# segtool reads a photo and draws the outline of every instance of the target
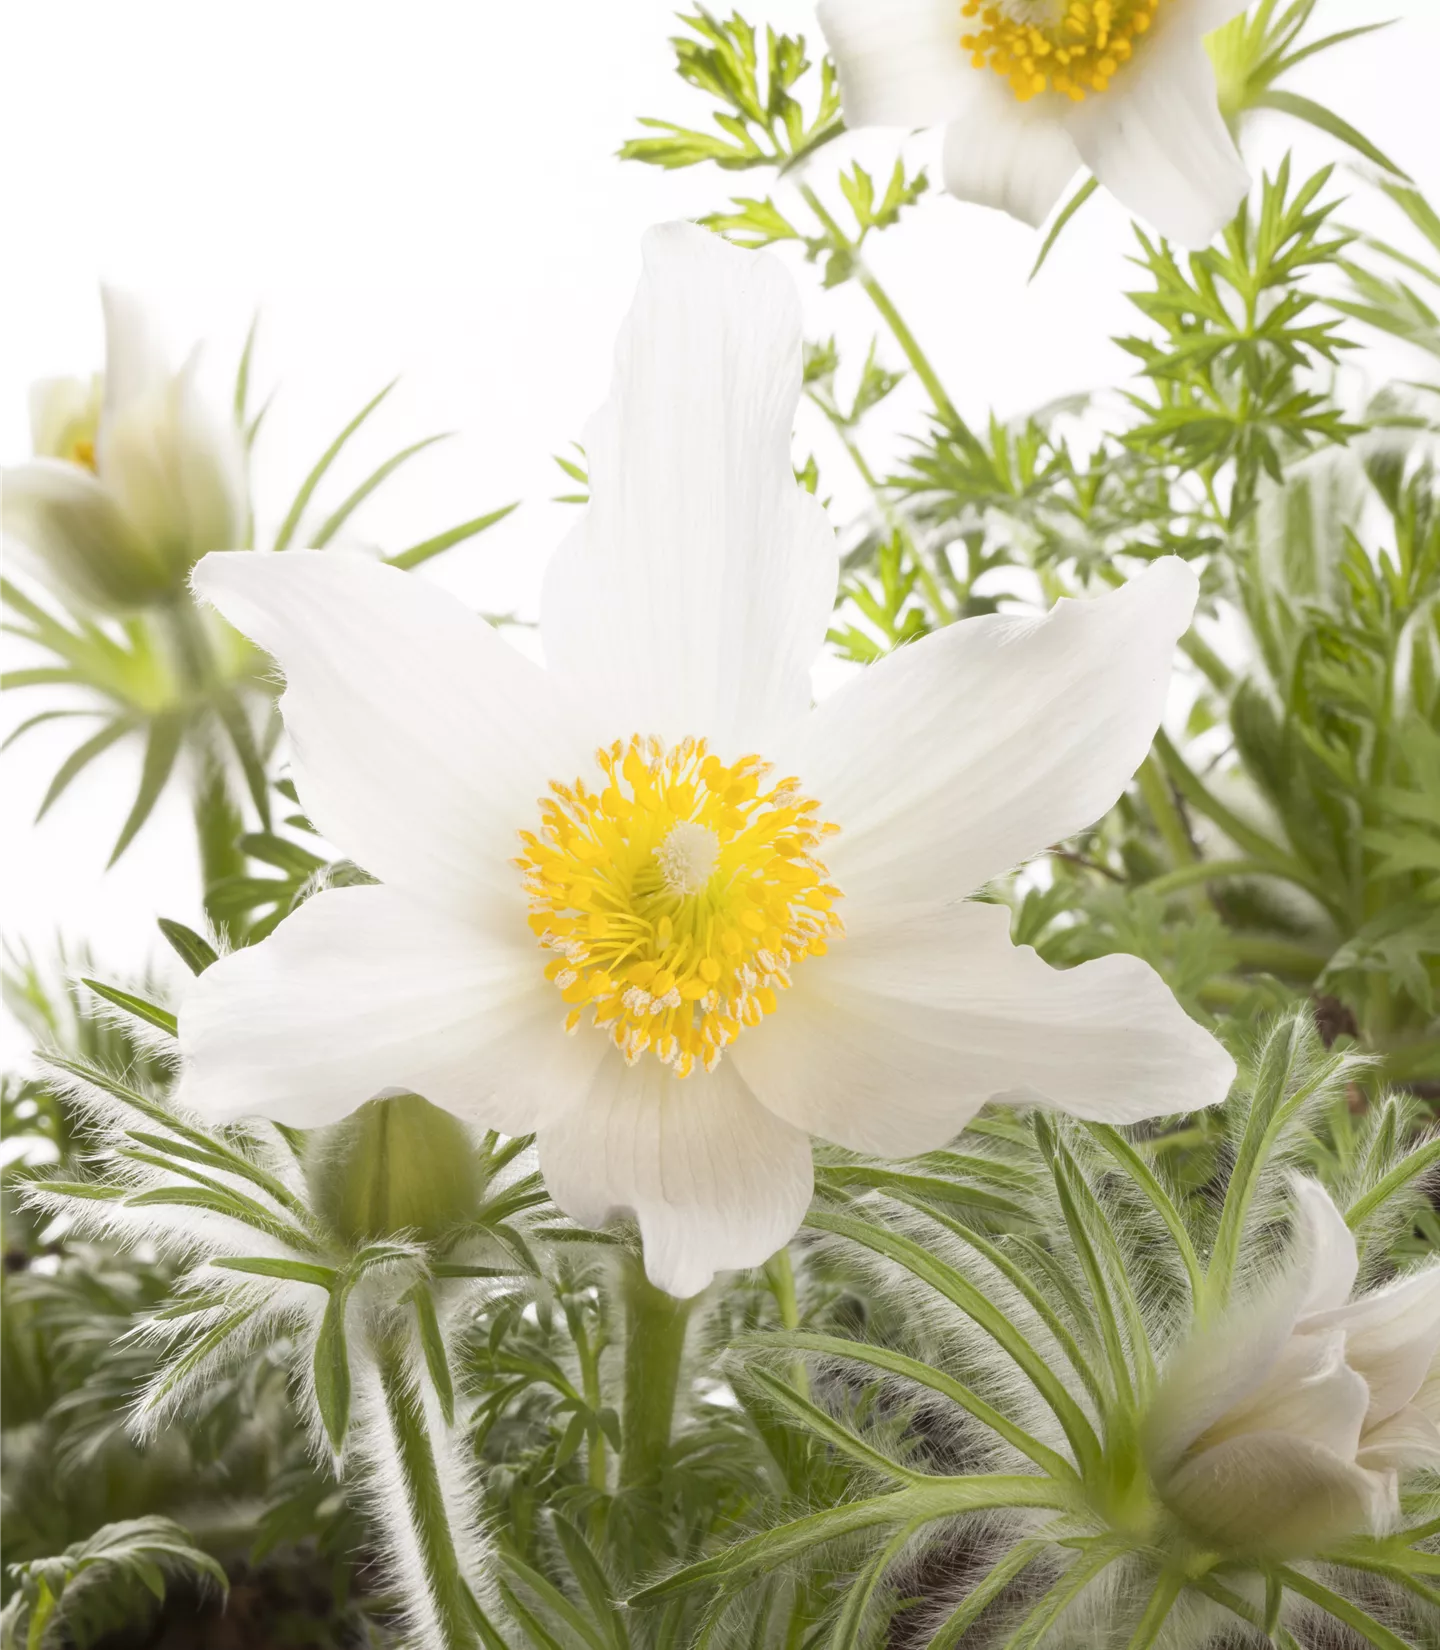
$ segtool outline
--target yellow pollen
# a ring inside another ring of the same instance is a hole
[[[1006,79],[1015,97],[1023,103],[1049,90],[1081,102],[1088,92],[1104,92],[1117,70],[1131,58],[1137,39],[1150,29],[1163,0],[961,0],[960,11],[965,27],[959,41],[974,67],[992,70]]]
[[[93,472],[97,470],[94,441],[84,437],[76,437],[72,442],[67,456],[75,463]]]
[[[702,741],[688,738],[674,748],[636,735],[596,752],[599,782],[551,783],[551,794],[539,800],[540,828],[519,833],[523,851],[515,860],[530,902],[529,924],[541,947],[554,954],[544,970],[567,1006],[565,1030],[578,1032],[586,1011],[632,1065],[649,1052],[683,1078],[700,1066],[713,1072],[725,1046],[776,1009],[794,968],[805,956],[821,956],[844,928],[833,907],[840,896],[816,850],[839,828],[821,820],[818,803],[803,796],[794,777],[772,782],[770,766],[753,754],[726,765]]]

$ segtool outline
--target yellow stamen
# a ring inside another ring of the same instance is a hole
[[[1137,39],[1148,31],[1163,0],[1067,0],[991,0],[961,0],[960,16],[967,21],[959,40],[974,67],[991,70],[1007,81],[1016,99],[1024,103],[1049,90],[1081,102],[1087,91],[1104,92],[1121,66],[1131,58]]]
[[[649,1051],[682,1078],[699,1066],[713,1071],[725,1046],[776,1009],[794,967],[808,955],[821,956],[844,926],[831,907],[840,896],[816,850],[838,828],[821,820],[818,803],[802,796],[793,777],[770,782],[771,767],[753,754],[726,765],[701,740],[687,739],[674,748],[637,735],[595,753],[603,784],[551,782],[551,795],[539,800],[541,828],[519,833],[523,851],[515,861],[530,900],[530,928],[552,957],[543,970],[569,1006],[565,1030],[577,1030],[585,1009],[631,1065]]]

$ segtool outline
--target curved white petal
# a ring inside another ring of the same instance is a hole
[[[537,822],[536,801],[552,778],[569,781],[593,770],[593,752],[556,684],[456,599],[417,576],[344,552],[291,551],[276,555],[247,552],[208,555],[195,571],[196,590],[277,659],[288,684],[280,705],[293,743],[295,779],[303,802],[321,832],[376,876],[450,912],[504,911],[523,932],[524,903],[518,873],[511,864],[516,832]]]
[[[1297,1207],[1297,1264],[1308,1268],[1308,1288],[1300,1308],[1301,1318],[1343,1305],[1348,1301],[1358,1273],[1358,1254],[1355,1241],[1341,1213],[1319,1180],[1297,1175],[1292,1183]]]
[[[838,564],[832,531],[821,505],[796,483],[791,464],[791,432],[801,381],[801,312],[794,282],[774,257],[739,250],[691,224],[671,224],[650,231],[644,242],[645,273],[617,344],[610,399],[587,427],[584,443],[592,498],[584,519],[553,557],[543,586],[542,631],[548,663],[616,719],[605,738],[656,733],[669,740],[705,735],[731,759],[762,743],[767,730],[809,708],[811,666],[822,645],[835,592]]]
[[[1309,1554],[1331,1542],[1385,1528],[1397,1506],[1393,1475],[1369,1472],[1337,1456],[1322,1445],[1281,1433],[1258,1433],[1222,1443],[1185,1464],[1164,1486],[1164,1499],[1194,1525],[1222,1544],[1280,1557]]]
[[[985,77],[973,68],[959,42],[965,30],[957,0],[820,0],[816,12],[838,72],[844,119],[851,129],[872,126],[916,127],[941,124],[957,115]]]
[[[1037,228],[1042,224],[1083,162],[1064,124],[1045,99],[1022,104],[998,75],[970,70],[981,83],[965,112],[946,126],[942,165],[946,190],[958,198],[1001,210]]]
[[[176,377],[164,380],[104,415],[98,458],[99,476],[121,505],[138,534],[181,578],[205,552],[237,548],[244,538],[246,507],[245,454],[240,432],[232,422],[216,417],[203,399],[198,382],[198,357],[193,357]]]
[[[934,904],[962,895],[1093,822],[1112,806],[1147,753],[1164,708],[1175,642],[1189,624],[1199,586],[1193,569],[1167,557],[1114,593],[1091,601],[1063,601],[1042,618],[991,616],[963,621],[887,656],[841,687],[771,752],[783,772],[795,772],[842,833],[827,847],[826,861],[846,897],[846,922],[868,905]]]
[[[856,1150],[903,1157],[944,1144],[988,1100],[1043,1104],[1088,1117],[1126,1121],[1209,1106],[1225,1098],[1235,1064],[1220,1045],[1182,1011],[1157,974],[1136,957],[1112,955],[1064,972],[1050,968],[1031,949],[1010,944],[1008,911],[996,906],[961,904],[841,938],[824,958],[804,961],[775,1013],[741,1034],[729,1054],[761,1102],[796,1126]]]
[[[699,1292],[719,1271],[760,1265],[792,1236],[805,1216],[813,1185],[808,1137],[767,1112],[748,1091],[728,1058],[710,1075],[698,1071],[681,1081],[652,1058],[628,1068],[612,1049],[584,1100],[556,1123],[540,1128],[538,1144],[542,1172],[553,1199],[581,1225],[599,1226],[616,1211],[634,1211],[643,1237],[647,1275],[656,1286],[682,1298]]]
[[[1314,1314],[1302,1324],[1307,1331],[1344,1330],[1347,1361],[1365,1377],[1371,1393],[1367,1424],[1373,1427],[1411,1402],[1422,1387],[1440,1350],[1440,1265],[1433,1265],[1347,1305]]]
[[[170,366],[153,315],[133,292],[102,284],[101,294],[106,340],[106,360],[104,390],[104,409],[106,417],[159,388],[169,376]]]
[[[601,1037],[566,1037],[563,1002],[543,975],[539,951],[484,934],[382,885],[327,890],[309,899],[265,941],[222,958],[191,984],[181,1005],[182,1100],[213,1121],[258,1113],[306,1129],[333,1121],[385,1090],[408,1090],[480,1125],[518,1134],[560,1114],[581,1097],[606,1047]]]
[[[1234,214],[1249,187],[1249,175],[1219,112],[1213,69],[1197,32],[1174,26],[1144,43],[1106,91],[1069,107],[1064,119],[1079,153],[1102,184],[1127,208],[1166,236],[1190,248],[1204,248]]]
[[[1407,1406],[1364,1434],[1356,1458],[1359,1465],[1371,1471],[1390,1471],[1402,1473],[1422,1467],[1440,1471],[1440,1427],[1417,1406]]]
[[[1368,1403],[1366,1379],[1347,1364],[1344,1334],[1333,1331],[1318,1335],[1293,1334],[1261,1386],[1246,1399],[1229,1410],[1196,1441],[1197,1452],[1233,1439],[1257,1433],[1278,1432],[1325,1446],[1342,1460],[1352,1460],[1358,1448]]]

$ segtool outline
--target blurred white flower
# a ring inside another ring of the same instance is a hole
[[[1194,1336],[1170,1362],[1157,1397],[1149,1441],[1152,1470],[1160,1493],[1172,1510],[1210,1542],[1254,1555],[1301,1556],[1356,1535],[1382,1532],[1398,1518],[1397,1478],[1412,1468],[1440,1468],[1440,1264],[1433,1264],[1351,1301],[1358,1266],[1356,1246],[1341,1214],[1318,1181],[1297,1178],[1294,1256],[1273,1288]]]
[[[850,128],[945,126],[944,181],[952,195],[997,208],[1038,227],[1080,167],[1085,166],[1127,209],[1187,247],[1203,247],[1234,214],[1250,181],[1219,111],[1214,71],[1202,40],[1244,8],[1248,0],[820,0],[818,15],[838,69],[844,114]]]
[[[549,568],[541,615],[549,671],[531,665],[482,620],[422,579],[344,553],[210,556],[195,572],[196,587],[282,664],[298,792],[319,829],[383,882],[314,896],[263,943],[225,958],[196,981],[180,1015],[186,1099],[213,1119],[260,1111],[301,1127],[327,1122],[391,1085],[507,1133],[535,1132],[553,1198],[583,1224],[635,1211],[652,1280],[677,1295],[698,1291],[718,1268],[760,1264],[796,1230],[811,1195],[810,1133],[863,1150],[906,1156],[942,1144],[988,1099],[1054,1104],[1085,1116],[1130,1119],[1209,1105],[1225,1095],[1234,1065],[1141,960],[1117,955],[1062,973],[1009,942],[1007,910],[962,897],[1104,813],[1146,754],[1165,700],[1173,647],[1196,602],[1194,571],[1171,559],[1098,602],[1063,602],[1043,618],[988,617],[960,624],[883,659],[812,711],[809,667],[823,645],[837,584],[837,552],[824,509],[794,481],[789,445],[802,374],[798,293],[780,264],[679,224],[646,238],[644,279],[617,348],[612,396],[585,433],[592,502]]]
[[[172,599],[183,592],[190,568],[209,550],[239,547],[246,531],[245,453],[241,434],[231,421],[215,416],[200,395],[196,354],[175,374],[157,344],[149,319],[131,296],[103,288],[107,361],[103,380],[50,379],[35,384],[30,401],[34,460],[3,472],[5,534],[29,552],[35,571],[89,605],[121,611]]]

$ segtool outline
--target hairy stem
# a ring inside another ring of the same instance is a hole
[[[410,1612],[419,1642],[436,1650],[468,1650],[500,1642],[482,1612],[467,1572],[475,1570],[475,1553],[464,1552],[479,1545],[476,1531],[457,1526],[456,1512],[441,1465],[446,1446],[438,1413],[426,1402],[400,1333],[382,1335],[375,1350],[380,1401],[372,1421],[386,1436],[367,1440],[372,1463],[382,1477],[397,1476],[400,1483],[375,1485],[377,1508],[390,1541],[395,1577],[407,1594],[420,1593]]]
[[[630,1487],[657,1482],[668,1454],[691,1303],[676,1299],[650,1284],[639,1257],[625,1257],[622,1287],[625,1312],[625,1384],[622,1412],[622,1448],[619,1472],[621,1486]]]

